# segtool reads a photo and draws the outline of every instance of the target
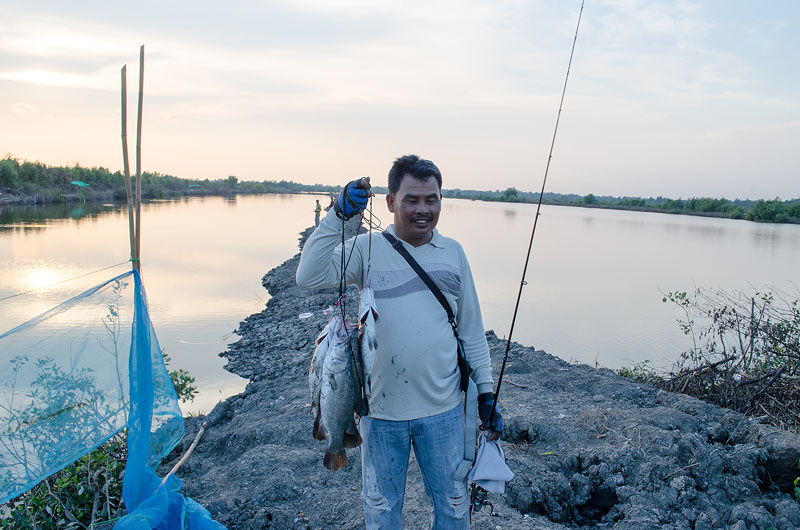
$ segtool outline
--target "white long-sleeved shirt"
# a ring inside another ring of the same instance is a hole
[[[379,317],[376,328],[378,342],[377,355],[372,374],[372,391],[370,401],[370,416],[390,420],[407,420],[430,416],[450,410],[460,402],[459,377],[455,339],[445,311],[432,293],[400,254],[378,233],[373,233],[368,279],[369,234],[362,234],[345,242],[346,256],[352,255],[346,269],[346,282],[360,287],[370,285],[374,290]],[[435,229],[430,243],[417,247],[400,240],[406,249],[439,286],[455,313],[463,349],[479,393],[492,392],[491,364],[477,295],[468,261],[458,241],[441,236]],[[340,276],[342,222],[332,209],[322,220],[303,248],[296,278],[300,287],[323,288],[338,286]],[[391,224],[386,230],[397,237]]]

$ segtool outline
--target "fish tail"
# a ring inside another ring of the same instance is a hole
[[[342,448],[340,452],[334,452],[329,448],[326,452],[324,458],[324,465],[328,470],[336,471],[346,466],[348,462],[348,460],[345,452]]]
[[[357,432],[354,434],[347,432],[345,432],[343,436],[343,444],[345,448],[352,448],[357,447],[362,444],[362,439],[359,433]]]
[[[328,436],[327,430],[318,415],[315,419],[313,429],[313,438],[316,440],[325,440]]]

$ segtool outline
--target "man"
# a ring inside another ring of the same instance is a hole
[[[320,217],[321,211],[322,209],[318,199],[317,198],[316,203],[314,210],[315,214],[315,227],[319,226],[320,221]]]
[[[372,375],[370,415],[360,419],[359,429],[362,439],[362,480],[366,528],[400,529],[410,447],[414,448],[427,492],[434,505],[433,529],[469,529],[469,499],[465,480],[457,480],[452,476],[464,457],[464,424],[455,338],[445,310],[403,257],[380,235],[371,237],[365,233],[345,242],[345,252],[350,258],[345,274],[347,283],[374,288],[379,318],[376,325],[378,348]],[[502,418],[497,410],[489,423],[493,405],[491,365],[477,296],[467,258],[457,241],[441,236],[435,228],[441,211],[441,173],[433,163],[412,154],[398,158],[389,172],[387,206],[395,221],[385,230],[397,238],[441,289],[455,314],[465,356],[478,389],[482,427],[491,438],[497,438],[502,430]],[[297,272],[297,283],[305,287],[324,288],[338,285],[341,273],[341,241],[344,221],[364,210],[370,195],[368,177],[350,182],[304,246]],[[467,423],[474,426],[475,418],[469,418]]]

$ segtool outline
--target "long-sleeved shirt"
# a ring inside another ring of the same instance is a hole
[[[361,288],[366,285],[373,287],[379,317],[376,326],[378,345],[372,376],[370,415],[379,419],[408,420],[429,416],[450,410],[460,402],[460,391],[455,338],[445,311],[432,293],[405,260],[381,234],[372,234],[371,253],[369,247],[369,234],[362,234],[346,241],[346,282]],[[453,309],[464,353],[479,393],[492,392],[491,364],[477,295],[468,261],[460,243],[434,231],[431,242],[415,247],[401,240],[403,245],[440,288]],[[321,288],[333,287],[340,283],[342,222],[332,210],[322,220],[303,248],[296,278],[300,287]],[[386,230],[396,236],[391,224]]]

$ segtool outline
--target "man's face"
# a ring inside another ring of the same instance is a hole
[[[386,197],[388,210],[394,214],[394,225],[397,236],[416,247],[426,244],[431,240],[433,231],[437,223],[441,209],[441,194],[435,177],[429,177],[424,180],[420,180],[407,173],[401,180],[400,187],[394,195],[388,193]]]

